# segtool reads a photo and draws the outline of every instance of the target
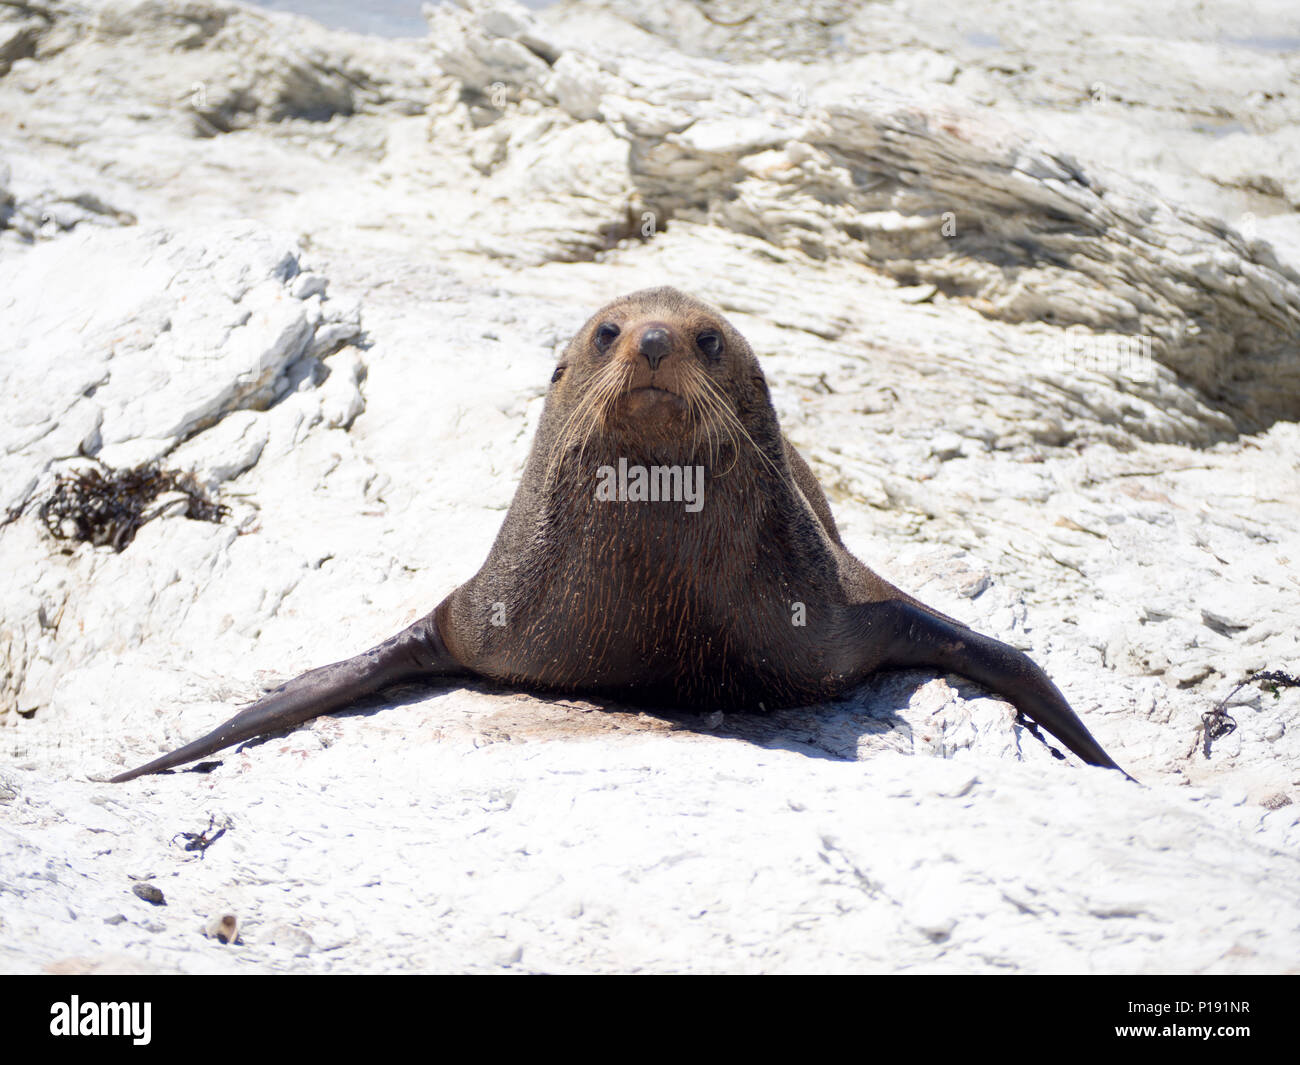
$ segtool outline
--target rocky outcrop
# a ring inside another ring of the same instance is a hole
[[[1219,38],[1264,32],[1247,4],[1219,0],[1188,13],[1009,0],[954,12],[947,3],[787,4],[584,2],[535,15],[500,1],[432,11],[428,41],[367,39],[220,0],[56,0],[0,6],[0,657],[1,959],[10,969],[202,971],[1282,971],[1297,955],[1300,693],[1239,682],[1260,671],[1300,673],[1294,560],[1300,556],[1300,428],[1296,425],[1297,241],[1288,167],[1296,55]],[[619,292],[670,282],[720,305],[759,353],[783,427],[825,486],[847,544],[890,581],[1039,659],[1104,744],[1145,786],[1067,764],[976,685],[921,673],[880,676],[836,704],[764,715],[654,713],[461,686],[412,689],[221,758],[217,770],[106,786],[103,778],[202,733],[268,685],[371,646],[426,611],[482,562],[515,488],[558,351],[592,310]],[[150,499],[127,538],[55,539],[40,510],[56,477],[152,464],[195,476],[221,520],[192,520],[176,491]],[[142,869],[166,879],[167,908],[151,908],[130,890]],[[243,946],[224,946],[199,931],[234,912]],[[170,841],[224,826],[202,862]]]
[[[584,125],[557,135],[549,112],[544,133],[516,142],[499,130],[492,159],[500,199],[532,194],[553,205],[552,188],[533,177],[538,167],[567,176],[566,198],[601,203],[606,243],[637,231],[619,223],[641,217],[649,234],[682,218],[721,226],[819,260],[844,260],[886,273],[905,285],[923,284],[998,319],[1078,328],[1060,350],[1116,380],[1120,388],[1161,404],[1160,367],[1246,430],[1300,416],[1300,276],[1262,243],[1249,241],[1224,225],[1169,204],[1121,176],[944,95],[907,99],[879,86],[809,85],[793,70],[784,86],[734,74],[721,64],[664,52],[650,65],[639,53],[590,56],[546,40],[522,10],[489,3],[465,11],[441,7],[430,14],[438,63],[481,99],[478,122],[503,114],[490,101],[541,101]],[[520,252],[526,255],[535,231],[527,218]],[[570,164],[575,156],[591,162],[589,169]]]

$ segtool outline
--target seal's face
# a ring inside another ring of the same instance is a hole
[[[670,287],[639,291],[609,303],[590,319],[568,345],[554,373],[549,403],[556,406],[562,419],[556,441],[561,453],[575,447],[580,451],[598,440],[626,451],[704,451],[713,455],[724,445],[735,446],[750,436],[743,414],[755,404],[738,402],[738,397],[757,395],[766,407],[766,384],[748,343],[717,310]]]

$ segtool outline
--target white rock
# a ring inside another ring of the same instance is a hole
[[[81,957],[84,968],[184,971],[896,971],[1279,972],[1297,955],[1297,806],[1259,807],[1295,792],[1297,692],[1233,697],[1237,731],[1201,751],[1201,718],[1251,672],[1299,662],[1293,576],[1300,546],[1296,259],[1284,212],[1244,219],[1243,190],[1280,210],[1289,195],[1286,138],[1300,120],[1291,61],[1220,41],[1215,18],[1262,34],[1265,15],[1216,0],[1188,23],[1149,7],[991,5],[972,10],[998,46],[967,43],[942,7],[850,7],[833,30],[778,2],[725,30],[688,3],[585,5],[532,17],[497,4],[434,15],[430,43],[330,34],[303,20],[210,0],[47,5],[52,23],[0,5],[0,40],[35,46],[0,79],[0,317],[0,482],[6,502],[27,498],[85,454],[193,469],[234,511],[221,525],[161,513],[123,553],[49,541],[34,505],[0,530],[0,714],[8,821],[0,861],[19,893],[0,894],[0,958],[18,972]],[[1101,741],[1145,786],[1058,762],[1003,703],[957,677],[881,674],[833,706],[677,722],[532,696],[435,685],[222,757],[219,770],[109,786],[94,779],[205,732],[266,685],[366,648],[426,611],[481,563],[516,485],[558,349],[606,298],[669,282],[718,302],[756,348],[785,429],[816,468],[850,547],[890,581],[1039,659]],[[191,888],[144,923],[85,920],[118,913],[128,874],[171,867]],[[234,824],[200,863],[169,840],[206,826],[215,795]],[[234,952],[194,932],[226,911],[239,914],[245,945]],[[1196,130],[1217,108],[1242,128],[1226,137]]]

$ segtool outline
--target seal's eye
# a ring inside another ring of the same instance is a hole
[[[601,324],[595,332],[595,347],[602,353],[606,352],[620,334],[620,328],[612,323],[607,322]]]
[[[723,349],[723,341],[720,333],[714,330],[706,330],[696,335],[695,341],[698,348],[709,360],[715,360],[720,357]]]

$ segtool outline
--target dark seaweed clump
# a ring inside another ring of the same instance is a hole
[[[1300,687],[1300,679],[1283,671],[1263,671],[1255,673],[1239,684],[1211,711],[1202,715],[1203,729],[1203,751],[1206,758],[1210,757],[1212,742],[1234,732],[1238,722],[1226,711],[1227,704],[1243,687],[1253,683],[1276,699],[1280,698],[1280,688]]]
[[[40,506],[39,514],[48,531],[54,538],[91,543],[96,546],[110,546],[119,553],[132,541],[150,504],[163,493],[177,491],[189,498],[185,516],[197,520],[219,522],[229,515],[229,508],[211,499],[190,474],[160,469],[156,464],[147,464],[130,469],[101,471],[97,469],[59,476],[49,496]]]

